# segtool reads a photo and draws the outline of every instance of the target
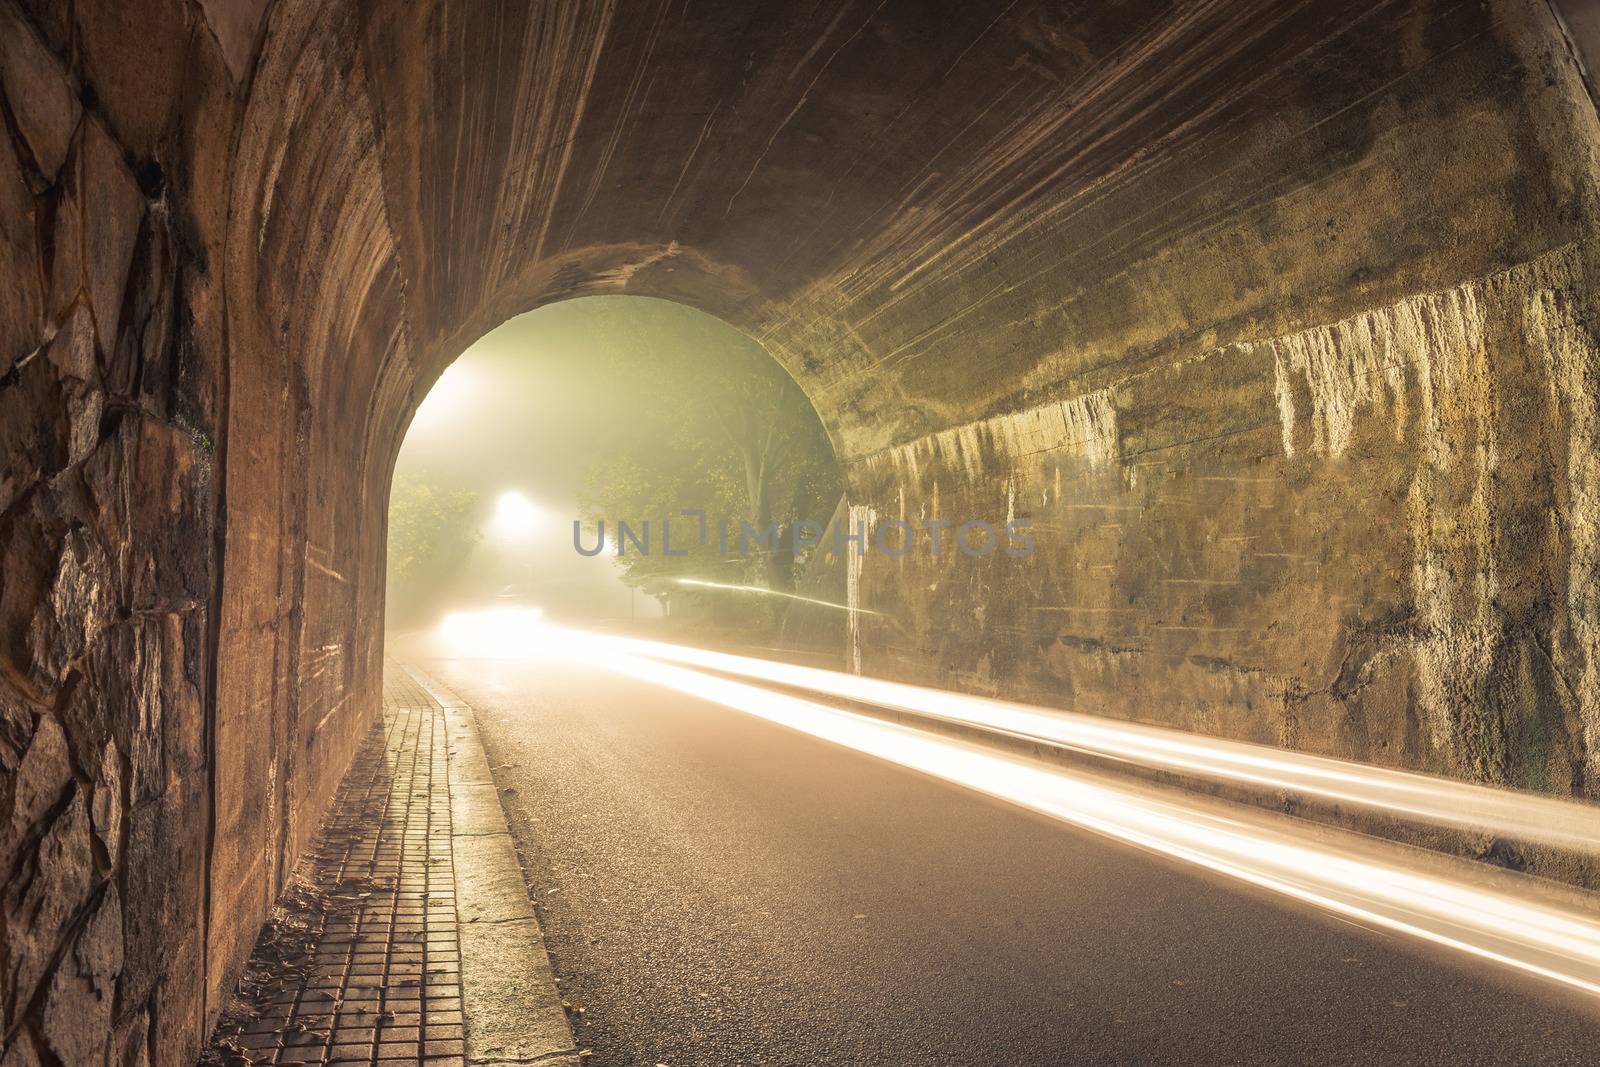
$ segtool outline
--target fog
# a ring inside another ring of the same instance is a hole
[[[702,366],[710,355],[777,367],[761,347],[715,317],[671,302],[637,297],[592,297],[556,303],[510,320],[472,345],[445,371],[418,409],[397,460],[390,523],[389,626],[398,632],[427,625],[447,611],[490,603],[537,607],[550,617],[581,620],[659,617],[663,608],[656,598],[626,585],[612,552],[585,558],[573,548],[573,521],[581,516],[588,469],[609,455],[649,455],[664,427],[681,426],[641,369]],[[440,531],[437,546],[407,547]],[[409,507],[423,518],[409,520],[399,512]]]

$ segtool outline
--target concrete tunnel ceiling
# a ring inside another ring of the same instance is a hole
[[[809,394],[845,461],[853,515],[1026,514],[1042,533],[1036,558],[949,573],[930,560],[866,561],[848,595],[881,610],[851,637],[865,671],[1557,793],[1592,793],[1600,770],[1600,440],[1596,222],[1600,142],[1591,71],[1600,24],[1568,0],[957,2],[279,0],[57,4],[0,0],[0,67],[9,145],[0,177],[4,539],[5,767],[30,767],[16,838],[76,858],[28,904],[8,904],[6,1035],[73,1059],[49,1018],[70,1009],[168,1064],[196,1046],[380,705],[385,508],[390,470],[408,419],[433,380],[468,344],[513,315],[578,294],[628,293],[675,300],[717,315],[762,342]],[[127,966],[91,981],[68,974],[86,938],[108,939],[124,915]]]
[[[283,4],[273,7],[240,149],[234,225],[253,231],[264,260],[255,287],[325,311],[333,335],[402,350],[425,383],[471,340],[512,314],[576,292],[625,291],[685,300],[748,328],[791,368],[855,456],[992,414],[1113,384],[1175,355],[1283,333],[1501,270],[1569,240],[1588,201],[1573,194],[1586,173],[1560,155],[1562,95],[1512,103],[1496,71],[1537,61],[1539,44],[1498,11],[1470,3],[1423,7],[1257,2],[1197,4],[615,5]],[[301,257],[319,232],[341,241],[309,278]],[[1458,249],[1447,261],[1418,253],[1443,243]]]

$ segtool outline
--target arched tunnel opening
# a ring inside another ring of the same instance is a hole
[[[845,656],[844,567],[826,532],[844,492],[837,457],[813,406],[788,374],[761,346],[725,322],[681,304],[647,297],[593,296],[552,304],[512,319],[469,346],[431,388],[408,426],[392,475],[387,517],[386,645],[415,641],[419,651],[450,652],[450,630],[514,627],[517,619],[617,627],[696,644],[771,650],[786,640],[789,651],[839,668]],[[470,639],[463,651],[478,656],[485,650]],[[515,641],[496,646],[514,654]]]
[[[1076,3],[356,0],[0,0],[0,1064],[507,1063],[1587,1062],[1600,987],[1595,745],[1600,723],[1600,315],[1599,14],[1586,0],[1140,0]],[[815,471],[769,482],[748,446],[791,414]],[[790,536],[726,547],[717,518]],[[465,461],[474,434],[520,456]],[[466,648],[432,643],[445,616]]]

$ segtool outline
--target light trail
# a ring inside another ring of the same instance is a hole
[[[1121,783],[1002,755],[971,744],[618,650],[613,643],[568,633],[547,638],[559,644],[559,654],[724,706],[1050,816],[1066,823],[1201,867],[1374,926],[1399,932],[1600,996],[1600,923],[1595,912],[1563,901],[1533,878],[1482,869],[1468,861],[1431,857],[1424,865],[1417,850],[1254,810],[1174,795],[1155,787]]]
[[[677,584],[742,592],[785,598],[855,614],[878,615],[879,612],[861,608],[855,608],[842,604],[758,586],[721,583],[697,579],[679,578],[675,580]]]
[[[487,658],[510,659],[525,657],[530,643],[551,628],[542,623],[542,611],[537,608],[504,606],[485,610],[458,612],[447,615],[439,624],[437,635],[444,644],[455,649],[470,649],[474,655]]]
[[[1290,792],[1443,827],[1486,832],[1511,839],[1600,854],[1600,807],[1580,801],[1534,795],[1342,760],[1064,711],[1046,709],[821,669],[632,638],[585,634],[617,650],[1002,733],[1078,752],[1215,781]]]

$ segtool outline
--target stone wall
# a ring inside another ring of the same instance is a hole
[[[156,1063],[182,1063],[201,1034],[210,776],[206,708],[215,634],[218,346],[202,333],[206,259],[193,245],[198,223],[175,198],[165,155],[152,150],[163,122],[155,113],[107,106],[99,93],[114,87],[120,72],[114,25],[19,9],[0,2],[0,105],[7,133],[0,145],[0,750],[0,1026],[6,1064]]]
[[[1583,67],[1557,24],[1515,23],[1513,5],[1484,25],[1464,11],[1437,32],[1426,58],[1373,42],[1361,50],[1394,97],[1361,95],[1331,72],[1316,98],[1300,98],[1233,158],[1202,163],[1188,203],[1143,188],[1144,197],[1172,205],[1150,224],[1166,230],[1160,250],[1120,262],[1107,282],[1038,306],[990,277],[982,294],[955,276],[938,284],[951,306],[990,300],[1057,331],[1013,331],[1001,356],[983,348],[977,323],[929,341],[952,354],[925,363],[949,368],[963,340],[993,379],[1022,386],[998,413],[873,451],[853,465],[851,502],[866,519],[1029,520],[1039,549],[1031,559],[871,555],[852,595],[879,614],[861,617],[856,653],[867,671],[1533,790],[1588,796],[1600,786],[1596,556],[1594,397],[1600,384],[1595,114]],[[1558,857],[1517,856],[1551,874],[1593,882],[1597,872]],[[1319,155],[1296,143],[1314,130]]]
[[[974,517],[1031,522],[1037,551],[1030,557],[868,556],[857,600],[887,614],[864,619],[861,638],[868,668],[1183,728],[1544,791],[1587,793],[1596,783],[1596,632],[1594,399],[1600,386],[1594,290],[1600,249],[1584,242],[1504,272],[1286,335],[1206,349],[1099,390],[919,440],[864,460],[852,496],[875,520]]]
[[[849,515],[1031,518],[1039,549],[1032,561],[871,557],[826,579],[881,614],[856,618],[851,659],[860,669],[1550,791],[1592,792],[1600,718],[1596,306],[1598,133],[1592,86],[1597,23],[1566,2],[1136,1],[1114,5],[925,3],[434,0],[0,0],[0,827],[0,1064],[186,1063],[378,704],[385,499],[395,450],[426,387],[466,345],[508,316],[575,294],[622,292],[684,300],[758,337],[810,394],[850,470]]]

